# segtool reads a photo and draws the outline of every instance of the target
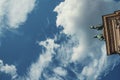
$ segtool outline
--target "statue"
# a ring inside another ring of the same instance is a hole
[[[94,26],[89,27],[92,29],[101,30],[103,30],[103,25],[99,25],[101,24]],[[96,38],[100,40],[101,41],[105,40],[103,34],[98,34],[93,37]]]

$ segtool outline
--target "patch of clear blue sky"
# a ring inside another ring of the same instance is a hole
[[[101,79],[102,80],[120,80],[120,64],[118,65],[110,72],[109,73],[109,74]]]

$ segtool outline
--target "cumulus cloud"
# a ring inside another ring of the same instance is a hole
[[[35,6],[35,4],[36,0],[19,0],[21,1],[15,0],[8,0],[10,1],[6,0],[1,0],[0,3],[0,25],[5,25],[3,26],[7,25],[11,28],[18,28],[19,26],[20,25],[24,22],[26,21],[27,17],[28,14],[32,11]]]
[[[112,0],[111,1],[103,0],[90,0],[92,1],[86,0],[65,0],[65,1],[60,4],[60,5],[56,7],[54,11],[58,13],[56,24],[58,26],[63,26],[64,29],[63,32],[64,33],[68,35],[71,35],[75,40],[72,39],[71,42],[76,43],[76,39],[77,40],[78,45],[75,46],[70,48],[70,50],[73,50],[73,52],[71,56],[71,61],[76,63],[76,61],[81,63],[81,64],[85,65],[82,70],[82,71],[78,76],[78,73],[76,74],[79,78],[81,80],[87,79],[88,80],[90,79],[91,80],[97,79],[102,72],[111,65],[112,65],[116,64],[117,60],[119,60],[120,59],[116,56],[111,58],[112,57],[107,57],[106,53],[106,49],[102,50],[103,48],[104,42],[99,42],[91,38],[96,32],[91,31],[89,28],[89,26],[98,24],[102,23],[102,15],[109,14],[107,13],[112,13],[120,8],[120,2],[118,2],[118,3]],[[115,61],[112,64],[111,62],[110,64],[111,60]],[[65,45],[70,45],[66,43]],[[106,65],[106,66],[104,65],[105,63]],[[65,51],[64,54],[66,53]]]
[[[112,0],[113,1],[97,0],[91,0],[93,1],[84,0],[78,1],[80,0],[73,0],[75,1],[71,0],[70,1],[68,0],[63,1],[65,2],[60,2],[62,3],[53,10],[56,12],[58,12],[57,20],[56,23],[58,27],[60,25],[64,27],[64,33],[66,33],[73,34],[73,30],[76,34],[75,29],[78,27],[82,27],[82,30],[79,31],[81,31],[87,27],[88,25],[93,24],[97,24],[101,22],[101,16],[103,15],[111,12],[111,13],[115,10],[119,9],[119,3],[120,5],[119,1],[118,3]]]
[[[13,79],[15,79],[17,76],[17,70],[15,66],[13,65],[4,64],[2,60],[0,60],[0,72],[10,75],[12,78]]]

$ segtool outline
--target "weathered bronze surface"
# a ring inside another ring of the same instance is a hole
[[[104,24],[103,32],[106,43],[107,54],[109,55],[114,54],[120,54],[120,11],[116,11],[112,14],[104,15],[103,18],[103,26]]]

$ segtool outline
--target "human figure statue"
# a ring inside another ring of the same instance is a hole
[[[101,41],[105,40],[103,36],[103,34],[97,34],[99,35],[95,35],[94,38],[96,38],[100,40]]]
[[[103,29],[103,25],[99,24],[99,25],[89,27],[92,29],[101,30]]]
[[[92,29],[101,30],[103,30],[103,25],[99,25],[101,24],[94,26],[89,27]],[[101,41],[105,40],[103,34],[98,34],[93,37],[96,38],[100,40]]]

